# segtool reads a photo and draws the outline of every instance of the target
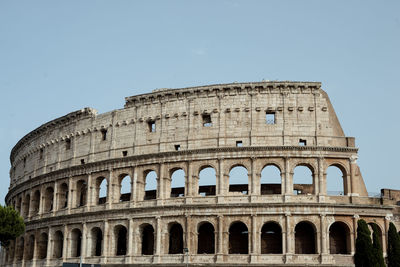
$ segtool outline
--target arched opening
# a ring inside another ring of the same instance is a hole
[[[127,249],[127,231],[126,227],[121,225],[117,225],[114,230],[114,232],[116,243],[116,254],[117,256],[122,255],[126,255]]]
[[[150,170],[146,172],[145,173],[145,193],[144,200],[156,199],[157,197],[157,173],[154,171]]]
[[[8,248],[4,248],[6,249],[6,263],[12,263],[14,261],[15,251],[15,247],[16,243],[15,245],[16,240],[11,240]]]
[[[73,229],[71,233],[71,247],[70,251],[71,253],[71,257],[80,257],[81,253],[81,249],[82,235],[81,231],[78,229]]]
[[[41,259],[45,259],[47,256],[48,237],[49,236],[45,233],[42,233],[39,237],[38,242],[38,258]]]
[[[33,216],[37,214],[38,214],[40,205],[40,191],[38,190],[36,190],[33,195],[32,200],[32,214]]]
[[[185,194],[185,173],[183,169],[176,169],[172,171],[171,176],[171,192],[170,196],[171,198],[176,197],[183,197]]]
[[[242,166],[235,166],[230,170],[229,177],[229,192],[239,192],[243,194],[248,194],[248,172],[246,168]]]
[[[107,179],[103,177],[99,177],[96,181],[97,199],[97,204],[103,204],[107,202],[107,192],[108,188]]]
[[[261,174],[260,184],[261,188],[260,193],[261,191],[261,195],[277,194],[281,194],[281,173],[279,168],[274,165],[267,165],[262,169]]]
[[[29,216],[30,202],[30,196],[28,193],[25,197],[23,205],[23,217],[25,218]]]
[[[141,251],[142,255],[153,255],[154,253],[154,229],[152,225],[148,224],[142,226],[141,233]]]
[[[90,233],[91,245],[91,250],[90,248],[91,254],[89,255],[94,256],[101,256],[102,252],[102,242],[103,238],[102,231],[99,227],[95,227],[93,228],[92,228]]]
[[[248,229],[246,225],[244,223],[240,222],[235,222],[230,226],[229,231],[229,254],[248,254]]]
[[[314,194],[313,173],[312,169],[308,166],[304,165],[299,165],[294,169],[293,180],[293,194],[297,195],[304,194]]]
[[[131,200],[131,177],[128,175],[124,176],[121,176],[120,179],[119,183],[120,187],[120,196],[119,200],[120,202],[129,201]]]
[[[316,245],[315,247],[316,242],[315,241],[316,237],[314,227],[308,222],[301,222],[296,225],[295,230],[295,253],[298,254],[316,254]]]
[[[20,237],[18,241],[16,255],[17,261],[21,261],[23,259],[24,249],[24,237]]]
[[[22,217],[22,212],[21,208],[22,204],[22,198],[20,197],[19,196],[16,206],[15,210],[16,208],[16,212],[17,210],[18,212]]]
[[[77,188],[76,192],[77,200],[77,207],[81,207],[86,205],[87,201],[87,185],[86,181],[82,180],[79,180],[77,183]]]
[[[335,222],[330,226],[329,231],[329,236],[330,254],[350,254],[350,232],[348,227],[345,223],[341,222]]]
[[[198,194],[201,196],[211,196],[216,195],[216,172],[214,168],[210,167],[204,167],[199,173],[199,182]]]
[[[35,246],[35,237],[33,234],[29,236],[28,241],[27,247],[26,260],[32,260],[33,258]]]
[[[281,228],[278,223],[273,222],[269,222],[264,224],[261,230],[261,253],[264,254],[281,254],[282,252],[282,233]]]
[[[169,254],[182,254],[183,252],[183,231],[182,226],[178,223],[174,223],[169,226]]]
[[[45,191],[44,206],[44,212],[49,212],[53,210],[53,205],[54,193],[54,189],[51,187],[47,187]]]
[[[61,258],[63,255],[63,249],[64,237],[62,232],[60,231],[56,231],[54,235],[53,256],[53,258]]]
[[[215,252],[215,239],[214,226],[210,223],[209,222],[205,222],[200,225],[198,229],[198,244],[197,253],[200,254],[214,254]]]
[[[66,183],[62,183],[59,187],[58,198],[58,208],[60,209],[67,208],[68,204],[68,185]]]
[[[346,195],[347,193],[346,185],[345,180],[344,170],[335,165],[332,165],[327,168],[326,177],[326,185],[327,195]]]

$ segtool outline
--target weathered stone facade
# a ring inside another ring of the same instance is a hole
[[[385,254],[388,225],[391,220],[399,226],[396,205],[397,192],[385,191],[380,198],[369,198],[357,162],[357,151],[354,138],[345,136],[327,95],[318,82],[259,82],[214,85],[180,89],[161,89],[148,94],[127,97],[125,108],[101,114],[88,107],[44,124],[21,139],[11,152],[10,189],[5,201],[19,210],[26,220],[26,233],[12,243],[3,262],[3,266],[61,266],[62,262],[78,262],[81,255],[83,262],[132,266],[193,264],[214,266],[223,265],[317,265],[352,266],[355,244],[356,222],[359,217],[378,225]],[[327,169],[331,165],[339,168],[342,174],[343,191],[341,196],[328,195],[326,187]],[[280,172],[281,184],[261,183],[262,169],[274,165]],[[292,180],[297,166],[306,166],[312,173],[311,184],[299,184]],[[215,185],[199,185],[201,170],[211,167],[215,172]],[[247,173],[242,185],[230,184],[231,169],[241,166]],[[172,186],[174,172],[184,171],[184,186],[179,189]],[[156,188],[152,190],[145,189],[150,172],[156,176]],[[121,193],[122,179],[130,179],[130,193]],[[100,185],[106,181],[107,195],[100,198]],[[183,247],[188,249],[187,256],[183,251]]]

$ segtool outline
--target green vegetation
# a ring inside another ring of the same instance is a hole
[[[400,266],[400,237],[394,224],[390,222],[389,226],[388,237],[388,267],[396,267]]]
[[[25,226],[23,218],[19,214],[14,208],[9,206],[4,207],[0,204],[0,242],[1,246],[6,247],[8,246],[11,240],[13,240],[22,234],[25,230]]]

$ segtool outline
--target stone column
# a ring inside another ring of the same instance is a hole
[[[318,160],[318,172],[319,190],[319,201],[322,202],[325,200],[326,199],[324,199],[327,194],[326,185],[326,173],[324,173],[324,159],[321,157],[319,157]]]
[[[162,231],[161,220],[160,216],[157,216],[156,219],[156,234],[155,259],[154,261],[157,263],[160,262],[160,257],[162,254],[161,248],[161,244],[162,238],[161,239]]]
[[[52,202],[53,200],[53,207],[52,212],[54,217],[55,215],[55,213],[58,209],[59,211],[58,203],[59,201],[58,200],[59,196],[57,195],[59,195],[58,190],[58,184],[57,180],[54,184],[53,198]]]
[[[87,230],[87,226],[86,223],[83,223],[82,226],[82,233],[81,246],[81,250],[82,262],[88,256],[90,256],[90,251],[87,251],[88,238],[89,238]]]
[[[110,245],[110,235],[109,222],[110,221],[106,220],[104,222],[104,229],[103,246],[103,255],[105,258],[105,262],[107,262],[107,257],[111,256],[110,255],[111,246]]]
[[[130,263],[134,262],[133,261],[133,256],[137,256],[135,254],[136,247],[137,247],[136,242],[134,244],[134,223],[133,219],[129,219],[129,224],[127,234],[128,232],[128,246],[127,257],[128,255],[130,259]],[[134,246],[135,244],[136,246]]]
[[[286,217],[282,216],[281,215],[280,221],[282,228],[281,226],[282,232],[282,253],[284,256],[287,252],[288,251],[287,246],[287,235],[286,228],[287,230],[286,223]]]
[[[108,209],[111,209],[114,202],[115,196],[115,188],[119,185],[115,183],[118,183],[117,179],[114,177],[114,173],[113,169],[110,169],[109,172],[109,181],[107,184],[107,194],[106,205]]]
[[[252,214],[251,217],[251,253],[253,256],[259,254],[260,254],[260,248],[258,240],[259,240],[259,235],[257,229],[258,229],[257,220],[257,216],[256,214]]]
[[[219,196],[223,195],[226,193],[224,189],[224,185],[225,183],[224,178],[225,180],[224,173],[224,160],[223,158],[219,158],[218,161],[218,165],[219,171],[217,179],[218,179],[217,183],[216,184],[216,195]]]
[[[68,181],[68,193],[67,206],[68,214],[70,214],[72,206],[74,205],[73,199],[77,197],[75,196],[74,195],[74,189],[71,187],[73,187],[73,183],[72,178],[69,178]]]
[[[66,225],[64,225],[63,238],[63,247],[62,256],[63,262],[66,262],[66,259],[69,257],[70,253],[69,249],[70,239],[68,230],[68,226]],[[68,256],[67,254],[68,252]]]
[[[350,177],[351,181],[349,190],[349,194],[352,196],[358,196],[359,194],[358,192],[356,193],[357,184],[356,179],[357,163],[357,159],[358,157],[354,155],[355,156],[351,156],[350,161]]]
[[[286,262],[291,260],[291,256],[295,253],[294,242],[294,229],[291,225],[291,213],[287,212],[286,214],[285,212],[286,223],[285,221],[286,227]]]
[[[252,157],[251,160],[251,177],[249,180],[249,194],[252,195],[260,195],[260,177],[256,171],[255,167],[257,158]]]
[[[87,177],[87,191],[86,195],[87,199],[87,205],[86,205],[88,210],[90,210],[90,207],[95,205],[98,203],[94,203],[94,201],[96,198],[94,195],[94,194],[96,190],[96,184],[92,184],[97,182],[92,180],[94,179],[93,178],[91,173],[89,173]]]
[[[53,247],[53,242],[54,244],[53,238],[53,234],[51,230],[51,227],[48,227],[48,237],[47,252],[46,259],[47,265],[50,265],[50,262],[53,257],[52,255]]]
[[[357,234],[357,222],[359,219],[359,215],[357,214],[356,213],[353,217],[353,233],[351,243],[351,247],[352,255],[356,254],[355,253],[355,245],[357,236],[356,232]]]
[[[165,189],[164,172],[164,168],[163,164],[159,164],[159,169],[157,177],[157,204],[163,204],[163,200],[165,199]]]
[[[224,219],[223,215],[218,215],[218,226],[217,249],[217,256],[216,261],[219,262],[223,262],[223,257],[224,251],[223,246],[224,242],[223,238],[224,239],[223,227]]]
[[[285,161],[285,169],[283,174],[285,181],[284,180],[285,186],[285,195],[293,195],[293,172],[290,171],[290,169],[289,158],[285,158],[284,163]]]
[[[138,193],[137,192],[137,180],[138,182],[137,175],[137,168],[135,167],[132,168],[131,185],[131,196],[130,200],[133,202],[133,206],[135,206],[137,201],[139,201],[139,199],[137,197]]]
[[[328,248],[329,246],[329,237],[327,228],[326,224],[326,216],[323,212],[321,215],[320,213],[320,236],[319,241],[320,239],[321,249],[317,252],[321,253],[321,263],[325,263],[329,262],[328,256],[329,256]]]

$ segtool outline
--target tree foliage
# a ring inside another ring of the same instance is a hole
[[[14,208],[10,206],[4,207],[0,204],[0,242],[1,246],[7,247],[12,239],[13,240],[22,234],[25,230],[25,226],[23,218],[19,214]]]
[[[360,219],[357,223],[357,232],[356,247],[356,251],[354,256],[355,266],[358,267],[375,267],[373,263],[374,263],[373,248],[372,244],[371,237],[370,238],[371,233],[366,222],[364,220]]]
[[[382,247],[379,236],[378,235],[380,231],[379,232],[378,227],[376,224],[372,224],[373,236],[373,254],[375,259],[374,260],[374,266],[379,267],[384,267],[386,266],[383,255]]]
[[[388,237],[388,267],[396,267],[400,266],[400,237],[394,224],[392,222],[389,224]]]

